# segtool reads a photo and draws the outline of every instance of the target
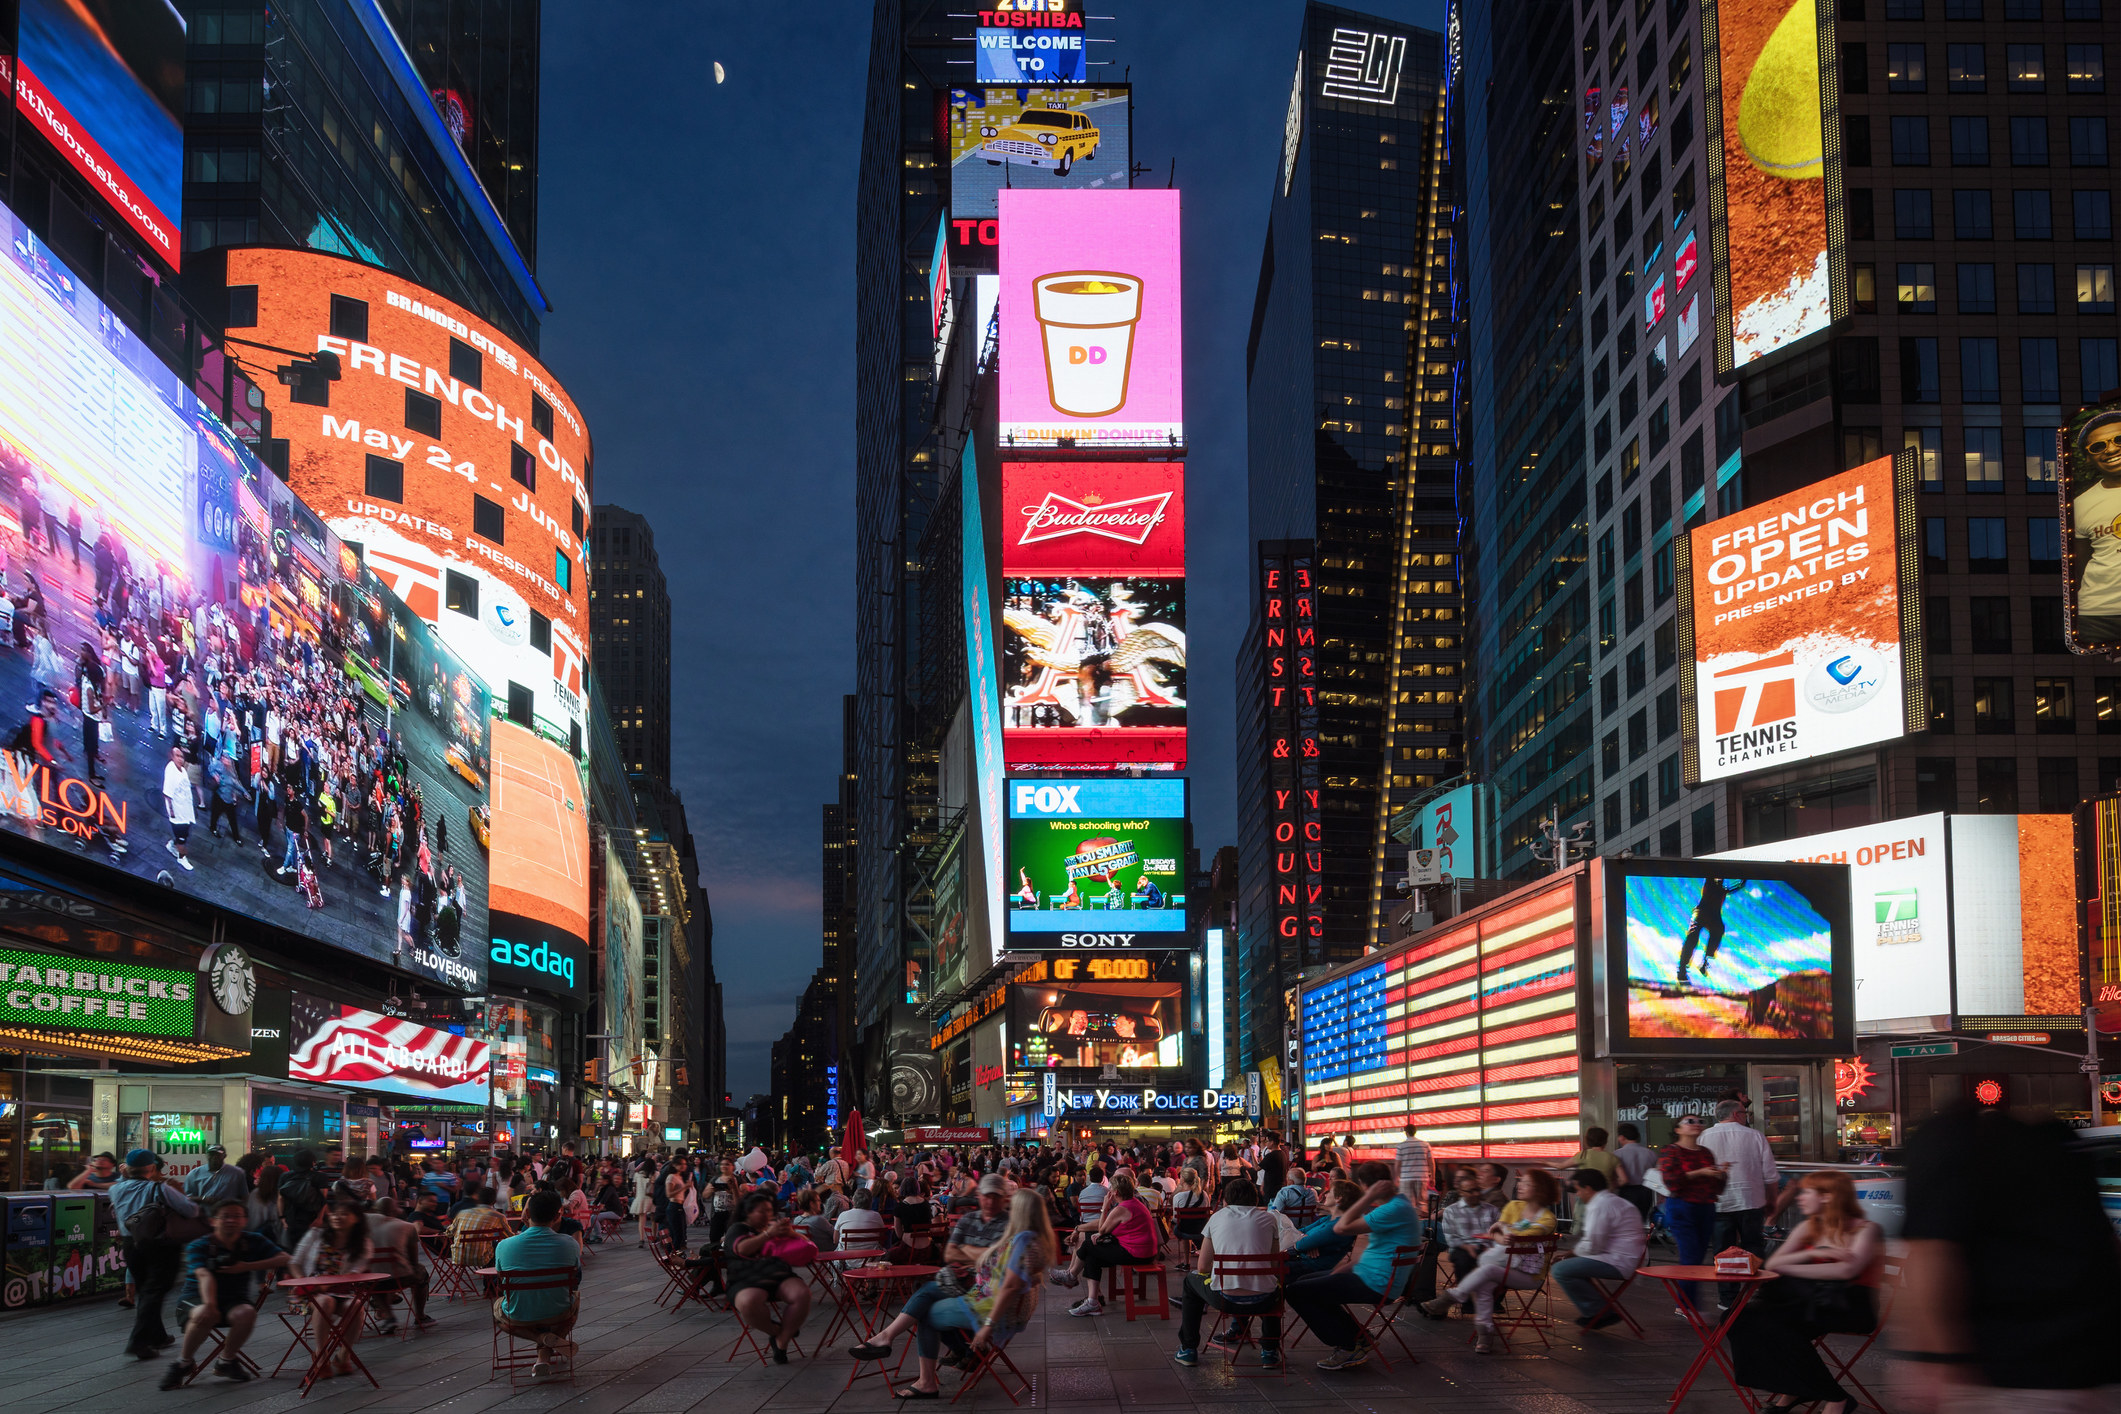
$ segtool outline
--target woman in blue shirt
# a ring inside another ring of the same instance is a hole
[[[1354,1235],[1341,1233],[1336,1230],[1337,1220],[1362,1197],[1362,1191],[1354,1183],[1343,1180],[1334,1183],[1326,1196],[1324,1213],[1304,1228],[1298,1242],[1291,1248],[1286,1270],[1288,1280],[1330,1271],[1353,1250],[1356,1239]]]

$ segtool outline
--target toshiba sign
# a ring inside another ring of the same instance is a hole
[[[1689,780],[1706,781],[1782,765],[1897,738],[1909,729],[1910,700],[1903,683],[1903,643],[1920,640],[1909,621],[1920,599],[1903,583],[1896,510],[1900,499],[1895,458],[1884,458],[1691,531],[1679,569],[1683,617],[1690,625],[1694,652],[1686,690]],[[1912,457],[1899,474],[1912,478]]]

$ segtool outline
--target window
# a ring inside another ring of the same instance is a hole
[[[1870,263],[1858,263],[1851,266],[1855,312],[1871,313],[1876,311],[1876,266]]]
[[[1983,117],[1969,117],[1953,116],[1949,120],[1953,165],[1986,167],[1990,163],[1987,119]]]
[[[2071,93],[2101,93],[2105,92],[2103,57],[2103,46],[2099,44],[2067,44],[2065,48],[2067,72],[2067,91]]]
[[[2037,653],[2060,653],[2068,651],[2064,630],[2063,599],[2059,596],[2035,596],[2030,601],[2033,651]]]
[[[1964,430],[1964,471],[1966,490],[1971,493],[2001,493],[2003,486],[2002,434],[2000,428],[1971,426]]]
[[[1860,466],[1880,458],[1883,454],[1883,441],[1880,429],[1873,427],[1848,427],[1843,429],[1842,465],[1844,470]]]
[[[1948,571],[1948,557],[1946,531],[1947,521],[1942,517],[1925,517],[1923,521],[1922,566],[1925,572],[1943,573]]]
[[[1601,759],[1604,778],[1610,781],[1620,773],[1622,766],[1619,731],[1615,730],[1606,734],[1601,743]]]
[[[1602,517],[1611,513],[1614,502],[1613,479],[1609,472],[1598,477],[1595,496],[1596,512],[1598,516]]]
[[[1667,807],[1678,803],[1681,795],[1681,763],[1677,753],[1665,756],[1657,765],[1659,807]]]
[[[2011,139],[2012,165],[2020,167],[2043,167],[2049,164],[2047,121],[2044,116],[2013,116],[2009,119]]]
[[[1938,364],[1938,341],[1931,337],[1902,337],[1900,341],[1902,368],[1902,399],[1904,403],[1923,404],[1939,402],[1940,397],[1940,380]]]
[[[1601,713],[1609,716],[1618,712],[1621,700],[1618,670],[1609,670],[1601,677]]]
[[[518,444],[511,443],[510,470],[511,479],[535,493],[537,481],[537,459],[530,451]]]
[[[1603,400],[1610,391],[1611,381],[1610,363],[1602,353],[1593,366],[1591,378],[1592,395],[1594,403]]]
[[[1650,454],[1654,456],[1668,446],[1671,432],[1670,406],[1668,401],[1661,400],[1651,414],[1646,425]]]
[[[474,494],[473,519],[473,533],[496,544],[505,543],[505,517],[502,505],[481,495]]]
[[[1877,405],[1880,401],[1882,385],[1877,337],[1865,335],[1848,337],[1836,341],[1833,351],[1836,392],[1844,404]]]
[[[2108,163],[2107,119],[2102,116],[2071,116],[2069,122],[2071,164],[2076,167],[2106,167]]]
[[[2018,312],[2022,314],[2050,314],[2055,312],[2055,287],[2053,266],[2045,264],[2022,264],[2017,267]]]
[[[2044,757],[2037,761],[2039,809],[2044,812],[2064,813],[2074,810],[2078,803],[2078,763],[2074,757]],[[2064,730],[2075,730],[2072,722]]]
[[[1900,263],[1897,268],[1897,302],[1901,313],[1931,314],[1936,313],[1935,264],[1926,263]]]
[[[1973,652],[1980,654],[2009,654],[2012,650],[2009,597],[2004,596],[1974,596],[1969,599],[1969,615]]]
[[[1920,20],[1924,18],[1924,9],[1923,0],[1885,0],[1886,18],[1890,20]]]
[[[1600,535],[1596,548],[1596,562],[1599,582],[1602,587],[1610,584],[1616,572],[1616,562],[1613,531],[1609,528]]]
[[[2014,757],[1981,758],[1976,761],[1977,789],[1976,809],[1982,813],[2016,814],[2019,810],[2018,781],[2018,763]]]
[[[2029,566],[2029,572],[2036,575],[2059,573],[2061,568],[2061,541],[2058,516],[2035,516],[2027,519]]]
[[[556,551],[554,577],[556,586],[565,592],[571,592],[572,562],[569,556],[563,551]]]
[[[364,489],[367,496],[373,499],[402,503],[404,498],[404,465],[401,461],[369,453],[366,458],[366,465]]]
[[[549,617],[535,610],[530,610],[529,645],[533,651],[547,653],[551,652],[551,621]]]
[[[1929,131],[1927,117],[1891,117],[1891,133],[1893,162],[1895,166],[1930,166]]]
[[[1980,21],[1983,17],[1983,0],[1946,0],[1946,20],[1951,21]]]
[[[1623,585],[1623,610],[1625,627],[1628,632],[1633,632],[1643,625],[1645,618],[1645,609],[1643,597],[1643,582],[1641,572],[1626,576]]]
[[[1936,595],[1927,597],[1924,615],[1926,651],[1933,657],[1947,656],[1952,653],[1951,601],[1948,596]]]
[[[1874,240],[1876,227],[1873,190],[1867,187],[1857,188],[1853,187],[1847,190],[1846,207],[1849,238],[1855,240]]]
[[[1618,645],[1618,625],[1616,605],[1612,597],[1604,597],[1600,602],[1598,613],[1600,655],[1602,659]]]
[[[1954,234],[1957,239],[1993,239],[1992,198],[1988,190],[1958,190],[1953,193],[1954,207]]]
[[[1604,831],[1608,838],[1618,833],[1623,827],[1621,799],[1617,792],[1606,797],[1603,803]]]
[[[1941,430],[1936,427],[1910,427],[1903,430],[1903,447],[1915,450],[1918,456],[1918,475],[1924,491],[1941,491],[1943,482],[1942,469]]]
[[[2112,238],[2111,197],[2106,190],[2073,192],[2074,235],[2081,240],[2104,240]]]
[[[2113,314],[2115,310],[2115,267],[2111,265],[2079,265],[2076,269],[2076,311],[2080,314]]]
[[[192,183],[211,184],[238,184],[253,183],[259,180],[260,158],[256,147],[192,147],[186,154],[185,180]]]
[[[2072,21],[2099,21],[2102,17],[2102,9],[2100,0],[2063,0],[2064,19]]]
[[[1669,601],[1674,594],[1675,574],[1674,555],[1672,543],[1668,541],[1655,549],[1652,556],[1652,590],[1654,603],[1660,606]]]
[[[1675,618],[1668,617],[1655,629],[1654,640],[1656,672],[1662,673],[1677,665],[1677,635]]]
[[[1918,43],[1896,43],[1888,45],[1887,75],[1889,93],[1920,93],[1926,90],[1925,46]]]
[[[2098,401],[2121,386],[2121,359],[2117,359],[2117,340],[2113,338],[2084,338],[2079,341],[2080,353],[2081,400],[2086,404]]]
[[[331,294],[330,299],[329,328],[334,337],[364,344],[368,342],[369,308],[367,301]]]
[[[1630,716],[1627,722],[1629,761],[1639,760],[1648,752],[1649,744],[1647,712],[1638,710]]]
[[[1639,644],[1627,652],[1625,662],[1627,695],[1631,698],[1645,689],[1647,685],[1647,655],[1645,647]]]
[[[2039,44],[2011,44],[2006,46],[2006,66],[2008,77],[2008,91],[2012,93],[2036,93],[2044,91],[2046,80],[2043,49]]]
[[[1960,338],[1961,386],[1962,401],[1969,403],[1992,403],[2000,401],[2000,380],[1997,339],[1990,337]]]
[[[530,727],[534,726],[534,694],[529,687],[510,681],[507,685],[507,717],[521,726]]]
[[[1639,409],[1639,397],[1637,383],[1630,374],[1622,383],[1617,405],[1616,414],[1618,421],[1623,425],[1633,421]]]
[[[2005,18],[2009,20],[2038,22],[2042,17],[2042,0],[2004,0]]]
[[[1650,812],[1648,784],[1647,774],[1636,777],[1628,784],[1630,823],[1639,823],[1648,819]]]
[[[405,393],[404,423],[407,429],[432,437],[439,437],[441,433],[441,403],[439,399],[408,388]]]
[[[2023,429],[2024,467],[2028,492],[2052,494],[2057,491],[2058,464],[2055,429],[2048,427],[2028,427]]]
[[[1694,168],[1689,164],[1675,179],[1671,195],[1671,211],[1672,229],[1677,232],[1691,216],[1696,200]],[[1681,145],[1678,130],[1675,124],[1673,143],[1675,150]],[[1692,110],[1689,104],[1686,112],[1690,120]]]
[[[1873,165],[1873,158],[1870,121],[1866,115],[1849,115],[1843,119],[1842,135],[1843,147],[1843,159],[1845,167],[1866,168]]]
[[[2121,677],[2101,677],[2094,680],[2095,733],[2111,735],[2121,734]],[[2102,772],[2102,779],[2110,778],[2110,773]]]
[[[1991,263],[1963,263],[1957,266],[1958,312],[1962,314],[1993,314],[1995,310],[1995,266]]]
[[[467,387],[477,388],[481,386],[483,357],[479,350],[453,337],[450,342],[449,375]]]
[[[1661,856],[1669,858],[1682,858],[1682,835],[1681,826],[1674,821],[1661,827],[1659,833],[1658,851]],[[1673,803],[1678,799],[1675,793]]]
[[[1973,679],[1974,709],[1974,729],[1976,734],[2013,734],[2015,730],[2012,696],[2013,679],[2006,677],[1978,677]]]
[[[1977,517],[1968,519],[1968,567],[1970,573],[2007,573],[2009,569],[2005,520],[2000,517]],[[2006,608],[2003,633],[2008,634],[2008,621]],[[1985,599],[1976,599],[1976,606],[1991,602]],[[1981,611],[1977,606],[1977,625]],[[1967,429],[1970,433],[1981,429]]]
[[[2057,340],[2050,338],[2022,338],[2020,342],[2021,364],[2021,398],[2023,402],[2036,404],[2057,403],[2060,398],[2057,347]]]
[[[1947,44],[1948,91],[1952,93],[1982,93],[1986,91],[1985,47],[1979,44]]]
[[[475,619],[479,617],[479,585],[476,579],[454,570],[445,570],[445,607],[449,610]]]
[[[1713,805],[1705,805],[1694,811],[1691,820],[1691,832],[1694,852],[1696,856],[1716,853],[1717,845],[1715,834],[1715,809]]]
[[[1655,702],[1657,733],[1658,740],[1663,741],[1677,735],[1680,729],[1678,691],[1676,687],[1670,687],[1659,693]]]
[[[2013,196],[2014,218],[2014,234],[2020,240],[2047,240],[2053,238],[2053,229],[2049,194],[2046,190],[2034,191],[2014,191]]]
[[[1929,729],[1935,734],[1952,734],[1955,730],[1955,724],[1952,680],[1948,677],[1934,677],[1929,683],[1930,713]]]
[[[1958,809],[1956,778],[1956,762],[1952,757],[1916,759],[1917,796],[1916,809],[1918,813],[1950,812]]]
[[[1931,239],[1934,235],[1932,192],[1926,189],[1901,189],[1894,192],[1895,236],[1899,239]]]
[[[549,441],[553,435],[554,416],[552,406],[540,395],[533,392],[531,402],[531,420],[533,429]]]

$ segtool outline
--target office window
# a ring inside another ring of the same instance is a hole
[[[1946,20],[1951,21],[1980,21],[1983,17],[1983,0],[1945,0]]]
[[[563,551],[555,550],[554,582],[562,591],[571,592],[571,582],[573,566],[570,557]]]
[[[2117,360],[2117,340],[2113,338],[2084,338],[2079,340],[2080,354],[2081,400],[2086,404],[2098,401],[2121,386],[2121,360]]]
[[[1985,49],[1981,44],[1947,44],[1948,91],[1954,93],[1984,93],[1986,88]]]
[[[1699,856],[1717,852],[1714,805],[1705,805],[1694,811],[1691,818],[1691,832],[1694,855]]]
[[[2064,630],[2063,599],[2058,595],[2032,597],[2030,601],[2033,651],[2037,653],[2059,653],[2068,652]]]
[[[2007,573],[2009,569],[2005,520],[2000,517],[1971,517],[1968,521],[1968,557],[1970,573]],[[1969,470],[1971,474],[1973,455],[1969,453]],[[1969,435],[1982,430],[1969,428]],[[1989,601],[1977,600],[1977,604]]]
[[[1894,166],[1930,166],[1929,130],[1927,117],[1891,117],[1892,158]]]
[[[1681,795],[1681,762],[1677,753],[1665,756],[1658,764],[1658,798],[1660,807],[1667,807],[1678,803]]]
[[[2108,163],[2108,124],[2104,116],[2071,116],[2069,122],[2071,165],[2077,167],[2106,167]]]
[[[2015,726],[2012,697],[2013,679],[2006,677],[1978,677],[1973,679],[1974,709],[1974,728],[1976,734],[2014,734]]]
[[[1953,194],[1954,206],[1954,234],[1957,239],[1993,239],[1992,194],[1986,190],[1955,190]]]
[[[2007,654],[2013,651],[2010,618],[2010,599],[2005,596],[1977,596],[1969,598],[1969,611],[1972,651],[1978,654]]]
[[[2035,404],[2056,403],[2060,400],[2057,343],[2054,338],[2021,338],[2020,343],[2022,401]]]
[[[371,454],[367,454],[364,489],[367,496],[373,499],[402,503],[404,498],[404,465],[402,461]]]
[[[441,399],[407,388],[405,394],[404,423],[407,429],[431,437],[439,437],[441,433]]]
[[[510,477],[534,493],[536,489],[538,461],[530,451],[519,444],[512,443],[510,454]]]
[[[2064,19],[2072,21],[2099,21],[2102,17],[2101,0],[2063,0]]]
[[[1628,789],[1630,824],[1640,823],[1648,819],[1650,812],[1648,775],[1642,774],[1630,781]]]
[[[1652,555],[1652,592],[1654,604],[1660,606],[1672,599],[1675,589],[1675,563],[1672,543],[1668,541],[1655,549]]]
[[[1917,796],[1916,809],[1918,813],[1950,812],[1958,809],[1956,778],[1956,761],[1949,757],[1916,758]]]
[[[1961,386],[1962,401],[1969,403],[1992,403],[2000,401],[2001,390],[1997,339],[1990,337],[1960,338]]]
[[[2121,735],[2121,677],[2099,677],[2094,679],[2094,700],[2095,720],[2094,729],[2097,734]],[[2102,772],[2102,785],[2112,779],[2112,772]]]
[[[1954,166],[1988,166],[1990,162],[1987,119],[1980,117],[1965,117],[1955,116],[1948,119],[1952,149],[1952,162]]]
[[[1943,486],[1941,442],[1941,429],[1934,427],[1910,427],[1903,430],[1903,447],[1915,450],[1918,456],[1918,473],[1924,491],[1941,491]]]
[[[1639,397],[1637,384],[1633,376],[1629,375],[1622,382],[1616,408],[1616,418],[1622,426],[1633,421],[1639,409]]]
[[[1932,314],[1936,311],[1935,265],[1931,263],[1903,263],[1897,265],[1897,302],[1901,313]]]
[[[2008,91],[2012,93],[2036,93],[2044,91],[2046,79],[2043,47],[2038,44],[2011,44],[2006,46],[2006,69],[2008,76]]]
[[[1957,268],[1958,312],[1962,314],[1995,314],[1995,266],[1991,263],[1961,263]]]
[[[1929,730],[1935,734],[1953,734],[1955,730],[1953,687],[1950,677],[1933,677],[1929,685],[1930,715]]]
[[[2018,765],[2015,757],[1981,758],[1976,761],[1977,785],[1977,810],[1981,813],[2015,814],[2019,812]]]
[[[2039,809],[2044,812],[2069,813],[2080,803],[2078,792],[2078,763],[2074,757],[2042,757],[2037,762]]]
[[[2047,119],[2041,116],[2011,116],[2009,120],[2011,140],[2012,165],[2020,167],[2043,167],[2049,164]]]
[[[2004,479],[2001,428],[1970,426],[1964,429],[1964,446],[1963,467],[1966,490],[1971,493],[2001,493]]]
[[[1844,167],[1867,168],[1873,165],[1870,119],[1863,115],[1849,115],[1843,119],[1842,134]]]
[[[2004,0],[2005,18],[2009,20],[2038,22],[2042,17],[2042,0]]]
[[[479,617],[479,583],[472,577],[453,570],[445,570],[445,609],[475,619]]]
[[[1625,661],[1627,695],[1631,698],[1645,689],[1647,685],[1647,658],[1645,646],[1639,644],[1628,651]]]
[[[1604,836],[1608,839],[1617,834],[1623,827],[1621,798],[1618,791],[1605,797],[1603,804]]]
[[[1876,266],[1870,263],[1855,263],[1850,266],[1853,289],[1852,294],[1855,312],[1862,313],[1876,312]]]
[[[1920,93],[1926,91],[1925,45],[1917,43],[1894,43],[1888,45],[1887,72],[1889,93]]]
[[[1658,850],[1660,856],[1668,858],[1682,858],[1682,834],[1681,827],[1676,821],[1662,826],[1659,831]]]
[[[1626,577],[1623,584],[1623,614],[1626,631],[1631,632],[1641,627],[1645,619],[1645,609],[1643,595],[1643,577],[1639,571]]]
[[[1611,390],[1611,371],[1607,358],[1601,353],[1592,368],[1591,381],[1592,398],[1594,403],[1602,401]]]
[[[482,382],[483,356],[479,350],[453,337],[450,342],[449,376],[468,387],[479,388]]]
[[[1610,584],[1616,572],[1616,561],[1614,549],[1614,533],[1609,527],[1599,538],[1596,545],[1596,564],[1599,583],[1603,586]]]
[[[529,645],[533,651],[548,653],[551,651],[551,621],[549,617],[535,610],[530,610]]]
[[[2013,191],[2014,233],[2019,240],[2047,240],[2053,238],[2050,192],[2044,191]]]
[[[1611,513],[1614,503],[1613,478],[1609,472],[1598,477],[1595,496],[1596,513],[1601,517]]]
[[[2105,89],[2103,58],[2103,46],[2099,44],[2067,44],[2065,48],[2067,71],[2067,91],[2071,93],[2103,93]]]
[[[1619,672],[1615,668],[1602,675],[1600,686],[1600,702],[1602,715],[1609,716],[1618,712],[1621,701]]]
[[[1894,191],[1895,221],[1895,236],[1899,239],[1931,239],[1934,235],[1932,191],[1924,189],[1902,189]]]
[[[2059,518],[2054,516],[2035,516],[2027,519],[2029,572],[2036,575],[2060,573],[2062,557]]]
[[[551,404],[539,394],[533,393],[531,399],[531,421],[533,430],[548,440],[552,439],[554,427],[554,416]]]
[[[1878,459],[1883,455],[1883,441],[1880,429],[1869,427],[1851,427],[1843,429],[1842,469],[1850,469]]]
[[[1631,762],[1639,760],[1646,755],[1649,748],[1648,725],[1647,712],[1638,711],[1630,715],[1627,724],[1629,758]]]
[[[2046,427],[2028,427],[2023,429],[2024,467],[2028,492],[2052,494],[2057,491],[2058,462],[2055,429]]]
[[[502,505],[483,496],[474,494],[473,519],[472,529],[474,534],[498,544],[505,543],[505,517]]]
[[[2073,191],[2074,235],[2081,240],[2104,240],[2113,238],[2110,192],[2102,190]]]
[[[369,327],[369,306],[367,301],[335,294],[331,294],[329,306],[329,330],[334,337],[364,344],[368,343]]]
[[[1676,687],[1670,687],[1659,693],[1655,701],[1657,737],[1660,742],[1679,734],[1680,728],[1678,691]]]
[[[1946,531],[1947,522],[1943,516],[1924,517],[1922,524],[1923,529],[1922,544],[1923,566],[1924,572],[1943,573],[1948,571],[1948,557]]]
[[[1677,640],[1676,619],[1668,617],[1654,631],[1655,669],[1659,674],[1677,665]]]
[[[2054,270],[2051,264],[2020,264],[2017,268],[2018,312],[2022,314],[2050,314],[2056,312]]]
[[[1876,229],[1873,190],[1867,187],[1850,187],[1847,192],[1845,203],[1849,238],[1855,240],[1875,240]]]
[[[1926,598],[1924,618],[1926,651],[1933,657],[1949,656],[1952,652],[1952,624],[1951,599],[1945,595],[1933,595]]]
[[[1885,6],[1886,18],[1890,20],[1920,20],[1924,18],[1924,9],[1923,0],[1886,0]]]
[[[1619,731],[1615,730],[1606,734],[1601,743],[1601,761],[1604,778],[1609,781],[1617,776],[1622,768]]]
[[[1902,371],[1901,378],[1903,403],[1919,404],[1937,403],[1940,398],[1940,378],[1938,362],[1938,340],[1933,337],[1904,337],[1900,338]]]

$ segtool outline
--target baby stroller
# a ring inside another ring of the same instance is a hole
[[[308,908],[312,910],[322,909],[324,903],[320,883],[311,862],[310,851],[305,847],[297,847],[297,886]]]

